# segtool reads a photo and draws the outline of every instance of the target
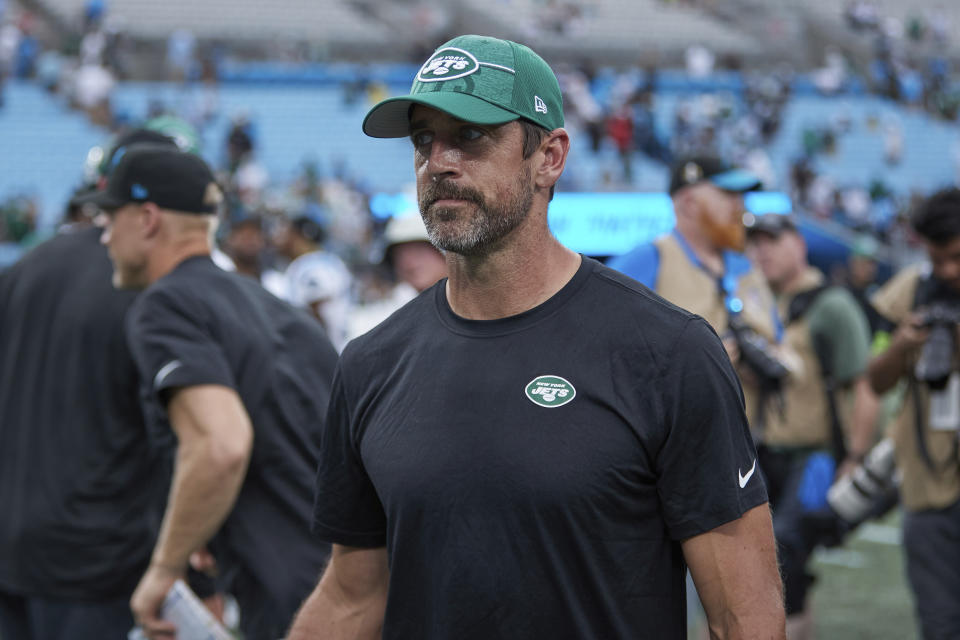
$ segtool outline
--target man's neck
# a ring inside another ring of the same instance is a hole
[[[168,274],[182,262],[192,257],[199,256],[211,256],[211,250],[209,241],[206,237],[189,239],[185,239],[175,244],[172,244],[157,252],[152,256],[147,269],[148,279],[151,284]]]
[[[554,295],[567,284],[577,271],[581,262],[580,256],[562,245],[545,229],[540,233],[530,233],[518,228],[507,240],[506,245],[490,254],[480,257],[464,256],[450,252],[446,253],[449,276],[446,287],[446,293],[451,309],[461,317],[478,320],[489,320],[513,316],[540,305]]]
[[[707,239],[702,237],[698,234],[686,232],[682,229],[678,227],[677,232],[684,240],[704,267],[716,276],[720,276],[724,275],[725,268],[723,256],[723,250],[717,248]]]
[[[809,274],[810,268],[806,263],[801,266],[800,265],[787,277],[776,286],[771,286],[774,292],[778,296],[782,296],[797,293],[806,288],[809,288],[809,284],[816,276]]]

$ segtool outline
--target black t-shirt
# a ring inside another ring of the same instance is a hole
[[[112,268],[98,228],[62,234],[37,247],[0,276],[0,538],[0,590],[29,595],[91,600],[128,597],[147,566],[161,518],[169,482],[169,453],[150,448],[137,398],[138,377],[125,340],[124,320],[135,294],[115,290],[111,283]]]
[[[173,389],[206,384],[220,385],[237,390],[255,429],[250,466],[234,508],[210,546],[226,575],[223,584],[239,598],[244,618],[263,613],[288,624],[298,606],[314,586],[329,551],[311,537],[310,526],[313,480],[318,460],[319,439],[337,356],[317,320],[270,295],[255,280],[218,269],[207,256],[188,258],[144,292],[131,311],[128,326],[131,346],[144,382],[142,397],[149,427],[159,439],[173,438],[165,407]]]
[[[356,547],[388,547],[390,579],[384,638],[553,638],[685,638],[685,567],[679,541],[715,528],[766,501],[766,491],[755,469],[755,457],[737,378],[717,336],[702,319],[674,307],[628,277],[586,258],[572,280],[547,302],[517,316],[491,321],[470,321],[457,316],[449,309],[442,280],[371,332],[349,344],[341,356],[324,433],[317,485],[314,528],[324,540]]]

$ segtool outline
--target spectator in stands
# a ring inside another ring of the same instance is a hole
[[[269,177],[264,167],[258,163],[255,157],[255,141],[252,123],[249,116],[244,110],[234,115],[226,141],[226,167],[229,183],[228,200],[236,200],[244,207],[251,208],[260,203],[263,191],[268,183]]]
[[[629,105],[625,103],[615,108],[608,118],[606,123],[607,133],[617,150],[622,165],[622,179],[625,184],[629,184],[633,181],[632,164],[632,155],[634,151],[634,129],[633,112]]]
[[[13,20],[0,17],[0,107],[3,107],[4,97],[4,86],[8,78],[12,75],[21,34],[19,28]]]
[[[180,28],[173,31],[167,40],[167,54],[166,59],[168,78],[175,82],[185,82],[191,79],[195,62],[196,38],[189,29]]]
[[[346,344],[351,303],[351,274],[341,259],[323,248],[326,237],[325,231],[319,222],[307,216],[299,216],[279,230],[275,246],[283,257],[290,261],[285,273],[286,285],[286,300],[295,306],[308,310],[321,324],[337,350],[341,350]]]

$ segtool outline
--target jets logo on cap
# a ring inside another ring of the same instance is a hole
[[[562,406],[572,401],[576,395],[576,390],[571,383],[562,377],[551,375],[542,375],[531,381],[525,388],[526,395],[532,402],[542,407],[553,408]]]
[[[534,98],[534,105],[535,111],[541,113],[546,114],[548,113],[548,109],[546,104],[540,97],[535,95]]]
[[[417,75],[417,80],[424,82],[434,82],[443,81],[465,77],[476,72],[480,66],[476,58],[470,52],[454,47],[448,47],[439,50],[422,66]]]

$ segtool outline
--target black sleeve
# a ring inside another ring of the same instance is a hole
[[[161,424],[166,427],[165,411],[168,391],[175,388],[205,384],[214,384],[236,389],[234,377],[222,348],[213,338],[199,306],[165,291],[147,291],[137,302],[128,319],[128,340],[142,380],[141,398],[151,428],[155,429]]]
[[[720,340],[704,320],[697,318],[689,320],[681,333],[661,378],[663,385],[663,408],[666,433],[656,457],[659,493],[670,536],[679,540],[703,533],[738,518],[746,511],[767,501],[766,490],[756,464],[756,453],[744,410],[743,396],[738,380]]]
[[[351,418],[351,407],[347,399],[342,362],[335,371],[330,400],[322,434],[318,467],[314,512],[313,530],[322,540],[347,546],[370,548],[383,547],[386,541],[386,517],[375,488],[365,470]]]

